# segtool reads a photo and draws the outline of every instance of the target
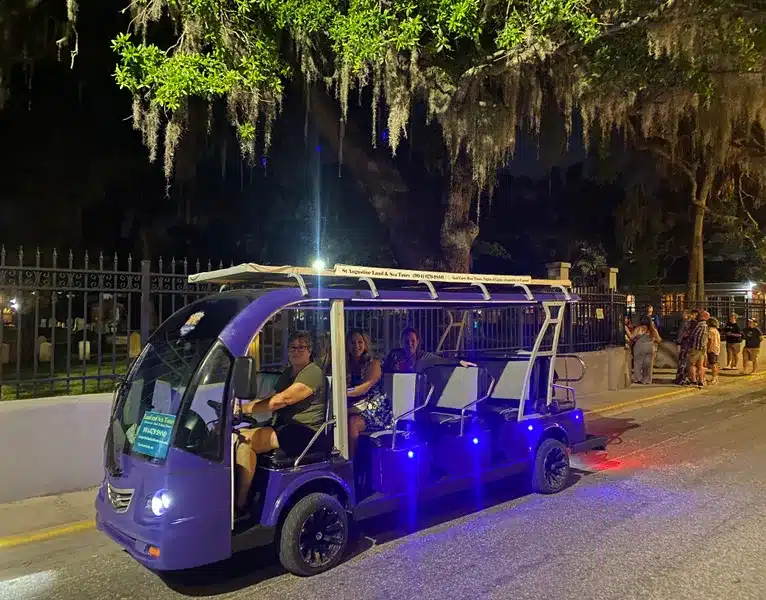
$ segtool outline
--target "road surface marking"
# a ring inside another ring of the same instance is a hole
[[[93,520],[75,522],[60,526],[0,538],[0,550],[9,548],[34,542],[43,541],[74,533],[90,530],[95,528],[95,521]]]
[[[670,391],[634,400],[625,401],[604,407],[591,410],[585,410],[586,414],[598,414],[612,411],[627,407],[633,407],[637,408],[642,407],[645,403],[654,401],[683,394],[690,394],[696,391],[696,389],[685,388],[683,389]]]

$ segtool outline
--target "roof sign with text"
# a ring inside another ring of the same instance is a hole
[[[369,277],[375,279],[393,279],[400,280],[429,281],[435,283],[461,283],[470,284],[474,283],[493,284],[528,284],[532,282],[532,276],[500,275],[440,272],[434,271],[422,271],[373,267],[357,266],[337,264],[332,272],[335,276],[358,277]]]

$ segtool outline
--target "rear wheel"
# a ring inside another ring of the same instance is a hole
[[[544,440],[538,447],[534,462],[532,476],[532,488],[536,493],[551,494],[556,493],[565,488],[569,480],[570,470],[569,457],[566,446],[558,440],[550,438]]]
[[[335,497],[322,493],[312,493],[298,501],[290,510],[282,526],[279,541],[279,559],[284,568],[295,575],[304,576],[316,575],[332,568],[341,562],[348,544],[349,534],[348,516],[344,507]]]

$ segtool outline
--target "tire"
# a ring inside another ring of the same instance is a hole
[[[349,541],[349,525],[347,512],[341,503],[333,496],[323,493],[312,493],[299,500],[289,511],[282,525],[279,537],[278,550],[280,563],[288,572],[304,577],[316,575],[337,566],[343,559]]]
[[[569,456],[565,445],[557,439],[547,438],[542,441],[538,448],[534,459],[531,482],[533,491],[542,494],[554,494],[564,489],[568,484],[570,472]]]

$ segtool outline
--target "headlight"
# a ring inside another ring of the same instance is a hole
[[[169,493],[165,490],[160,490],[154,494],[150,502],[152,512],[155,516],[159,517],[166,513],[172,504],[172,499]]]

